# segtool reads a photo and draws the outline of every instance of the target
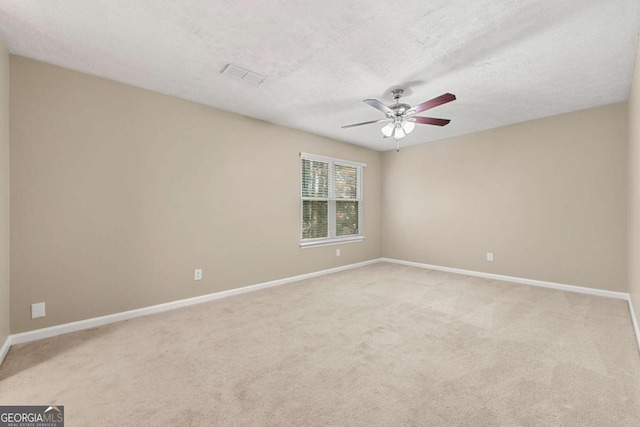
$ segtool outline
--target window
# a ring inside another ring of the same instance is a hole
[[[302,247],[363,240],[363,221],[362,180],[364,164],[360,163],[301,153],[301,243]]]

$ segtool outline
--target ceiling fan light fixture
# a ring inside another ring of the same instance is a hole
[[[401,123],[400,124],[399,122],[395,124],[393,135],[393,138],[398,139],[404,138],[407,135],[404,130]]]
[[[393,123],[389,123],[381,129],[382,134],[386,137],[391,137],[394,132],[395,126],[395,124]]]
[[[400,139],[405,137],[411,133],[415,128],[415,123],[407,121],[395,121],[384,126],[381,130],[382,134],[386,137],[392,137],[396,139]]]
[[[407,136],[409,134],[415,129],[415,123],[408,121],[404,121],[402,124],[402,128]]]

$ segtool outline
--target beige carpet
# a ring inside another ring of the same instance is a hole
[[[316,426],[640,426],[640,361],[626,302],[388,264],[375,265],[77,333],[13,347],[0,370],[0,404],[64,404],[67,426]]]

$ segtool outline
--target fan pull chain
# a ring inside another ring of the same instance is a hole
[[[399,139],[397,138],[395,138],[397,147],[397,150],[395,151],[399,152]]]

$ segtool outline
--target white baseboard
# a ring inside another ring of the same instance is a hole
[[[639,351],[640,351],[640,328],[638,324],[638,321],[636,317],[633,305],[631,298],[628,299],[629,308],[631,315],[632,322]]]
[[[1,365],[5,358],[12,344],[11,341],[11,336],[8,336],[0,349],[0,365]]]
[[[619,299],[629,300],[629,293],[604,290],[557,283],[538,280],[521,278],[490,273],[481,272],[427,264],[386,258],[382,258],[380,261],[422,268],[443,271],[465,275],[479,277],[516,283],[559,290]]]
[[[11,335],[7,339],[5,355],[10,346],[34,341],[59,335],[88,329],[152,314],[171,310],[255,291],[315,277],[360,267],[380,262],[379,258],[371,260],[291,277],[204,295],[200,296],[132,310],[83,320]],[[1,352],[0,362],[2,362],[4,356]]]

